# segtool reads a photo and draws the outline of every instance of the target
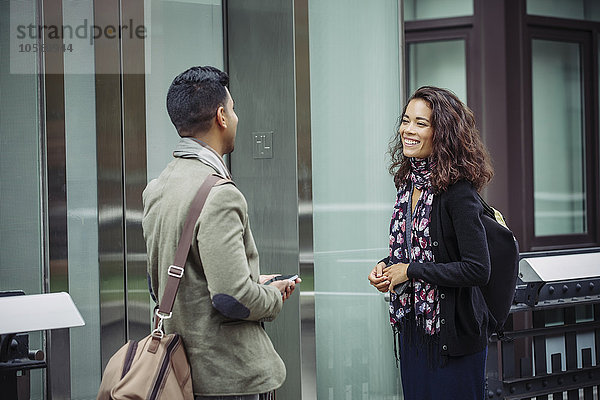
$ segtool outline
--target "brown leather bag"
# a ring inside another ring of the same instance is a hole
[[[201,212],[209,192],[215,184],[223,179],[216,175],[211,175],[203,182],[190,207],[175,256],[174,264],[169,267],[167,283],[160,303],[155,312],[156,317],[153,332],[139,341],[130,341],[119,349],[111,358],[106,366],[96,400],[160,400],[194,400],[191,376],[191,371],[181,336],[176,333],[165,334],[162,328],[164,319],[172,318],[171,312],[192,240],[194,226]]]

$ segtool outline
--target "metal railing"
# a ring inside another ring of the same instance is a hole
[[[550,399],[585,400],[600,399],[600,285],[600,252],[562,260],[562,270],[557,273],[556,266],[552,266],[552,278],[544,269],[544,260],[522,259],[520,263],[521,274],[516,290],[514,304],[504,329],[505,336],[500,339],[495,335],[490,338],[487,367],[487,399],[528,399],[545,400]],[[589,263],[588,276],[580,273],[575,279],[569,279],[570,261]],[[551,264],[557,261],[546,257]]]

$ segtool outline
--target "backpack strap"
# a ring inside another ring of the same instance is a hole
[[[491,206],[483,199],[479,193],[477,193],[480,202],[484,209],[484,212],[491,218],[495,220],[500,224],[506,228],[509,229],[501,212]]]
[[[490,218],[495,219],[495,212],[494,208],[489,205],[482,197],[477,191],[477,195],[480,202],[483,207],[484,211]]]
[[[162,337],[164,334],[162,330],[162,321],[172,316],[172,309],[179,286],[181,278],[183,277],[185,265],[193,237],[193,230],[203,208],[209,193],[213,186],[233,181],[214,174],[208,176],[202,184],[192,202],[180,237],[173,264],[167,269],[168,277],[164,292],[159,305],[155,310],[156,317],[155,322],[155,328],[152,333]]]

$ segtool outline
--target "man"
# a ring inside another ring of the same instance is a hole
[[[274,320],[299,281],[280,280],[264,285],[272,276],[260,275],[257,251],[249,225],[245,198],[232,182],[215,185],[209,194],[202,212],[195,225],[194,236],[172,312],[172,318],[164,320],[166,332],[178,332],[183,338],[192,371],[193,387],[196,399],[269,399],[272,391],[282,385],[286,374],[285,367],[262,326],[262,322]],[[208,175],[217,174],[225,178],[231,177],[222,156],[233,151],[238,120],[229,91],[227,74],[214,67],[192,67],[175,78],[167,94],[167,111],[181,138],[174,152],[174,159],[157,178],[149,183],[143,193],[144,213],[142,224],[148,252],[148,270],[153,291],[161,297],[167,281],[167,268],[172,264],[179,237],[191,203],[199,188]]]

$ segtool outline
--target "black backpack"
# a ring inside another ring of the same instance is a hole
[[[490,206],[480,197],[478,197],[484,209],[482,220],[486,233],[490,258],[491,270],[490,278],[487,284],[480,287],[488,308],[490,317],[490,326],[489,331],[497,333],[499,337],[503,336],[502,330],[509,313],[514,297],[518,273],[519,254],[518,243],[513,234],[507,226],[501,213]]]

